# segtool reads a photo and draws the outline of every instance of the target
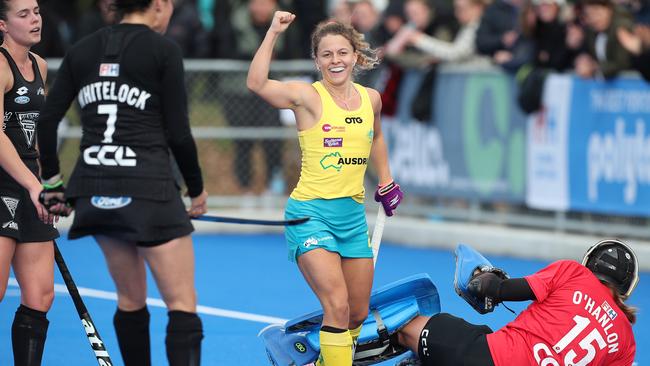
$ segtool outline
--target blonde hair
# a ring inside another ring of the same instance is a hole
[[[380,63],[376,50],[370,47],[369,43],[365,39],[364,35],[355,30],[353,27],[334,20],[322,21],[317,25],[311,37],[311,57],[315,59],[318,52],[318,47],[322,38],[328,35],[340,35],[347,39],[353,47],[353,51],[357,54],[357,61],[355,67],[364,70],[368,70],[372,69]]]

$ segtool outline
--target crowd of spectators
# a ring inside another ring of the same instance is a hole
[[[420,83],[408,113],[417,120],[431,122],[433,85],[439,65],[451,64],[472,69],[496,66],[513,75],[519,84],[517,102],[525,113],[539,110],[544,81],[548,73],[570,71],[583,78],[610,79],[625,71],[636,70],[650,82],[650,0],[172,0],[175,9],[166,35],[179,44],[186,58],[251,60],[269,26],[274,10],[287,10],[296,14],[296,22],[277,44],[274,58],[280,60],[311,58],[310,34],[318,22],[330,17],[353,25],[379,53],[383,61],[380,68],[358,76],[358,81],[381,92],[384,114],[391,115],[398,110],[400,84],[405,76],[417,71]],[[42,42],[31,50],[46,58],[61,58],[71,44],[102,27],[119,21],[110,6],[111,0],[40,0],[43,19]],[[279,113],[246,91],[244,75],[220,75],[225,118],[233,127],[281,126]],[[236,140],[235,145],[238,162],[233,169],[242,192],[251,192],[251,140]],[[272,175],[282,171],[280,160],[270,152],[281,150],[280,141],[264,141],[262,147],[267,165],[264,180],[268,184]]]
[[[363,82],[384,91],[390,114],[391,90],[404,70],[415,68],[424,70],[429,83],[434,81],[436,65],[448,63],[477,66],[492,63],[516,75],[522,86],[521,104],[525,111],[535,110],[540,87],[547,72],[573,70],[581,77],[608,79],[628,70],[637,69],[646,79],[650,79],[649,51],[650,47],[650,0],[174,0],[175,10],[167,35],[180,45],[186,58],[250,59],[268,25],[269,13],[276,9],[292,11],[297,15],[297,27],[278,45],[277,59],[309,59],[309,36],[315,24],[329,17],[351,24],[366,36],[371,45],[382,49],[386,67],[361,77]],[[61,57],[69,45],[104,25],[117,21],[109,6],[111,0],[82,0],[70,1],[40,0],[44,22],[43,42],[34,49],[44,57]]]

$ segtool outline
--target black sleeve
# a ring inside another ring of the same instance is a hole
[[[504,280],[501,284],[499,295],[502,301],[519,301],[536,300],[535,296],[527,281],[523,278],[516,278],[514,279],[510,279]]]
[[[73,80],[69,63],[68,57],[65,57],[62,62],[57,74],[53,87],[48,93],[45,103],[41,109],[39,118],[37,124],[37,139],[39,148],[42,178],[47,179],[52,177],[60,172],[59,161],[57,154],[57,130],[58,126],[71,104],[77,93],[77,89]]]
[[[191,198],[201,194],[203,190],[203,184],[196,145],[191,133],[188,115],[187,98],[184,81],[184,72],[181,49],[174,44],[169,50],[162,78],[162,93],[161,100],[163,120],[163,125],[165,129],[169,146],[177,162],[188,189],[188,194]]]
[[[504,301],[520,301],[535,300],[536,298],[528,283],[524,278],[504,279],[495,274],[490,272],[486,272],[478,275],[471,280],[469,288],[477,295],[484,297],[489,297],[498,303]]]

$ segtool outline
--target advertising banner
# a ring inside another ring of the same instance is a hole
[[[511,76],[498,72],[480,73],[438,73],[432,100],[433,105],[432,120],[421,122],[408,117],[411,104],[401,98],[396,119],[390,120],[384,117],[383,130],[390,149],[391,169],[394,177],[404,188],[416,193],[448,197],[477,198],[487,202],[495,201],[524,202],[525,195],[525,119],[515,103],[514,81]],[[412,79],[407,75],[400,91],[400,98],[408,97],[412,100],[415,96],[416,85],[406,85]]]
[[[573,95],[569,134],[570,138],[569,151],[569,177],[570,207],[575,210],[631,215],[650,215],[650,125],[650,89],[643,80],[620,79],[607,83],[575,79],[573,83]]]
[[[528,149],[528,176],[527,204],[533,208],[563,210],[571,210],[610,214],[640,216],[650,215],[650,125],[650,90],[645,82],[639,79],[619,79],[606,82],[582,79],[567,75],[551,75],[545,87],[543,111],[529,120],[527,141]]]

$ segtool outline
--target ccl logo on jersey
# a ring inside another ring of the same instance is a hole
[[[111,166],[134,167],[137,165],[136,154],[129,146],[103,145],[94,145],[84,149],[83,156],[84,162],[89,165],[98,166]]]

